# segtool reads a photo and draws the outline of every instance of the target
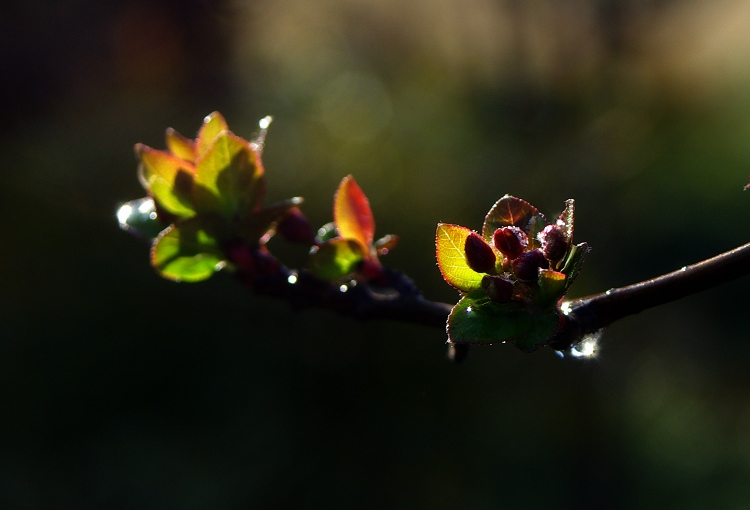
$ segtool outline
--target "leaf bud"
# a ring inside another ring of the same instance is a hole
[[[310,222],[297,207],[293,207],[287,212],[278,224],[276,228],[277,232],[289,241],[309,246],[316,244],[315,236],[315,232]]]
[[[512,260],[520,256],[524,251],[528,244],[528,235],[521,229],[513,225],[508,227],[497,228],[493,236],[493,240],[496,248],[507,257]]]
[[[505,303],[511,300],[513,293],[513,283],[507,279],[497,276],[487,275],[483,277],[481,284],[488,296],[493,301],[499,303]]]
[[[549,224],[538,235],[538,239],[541,244],[541,248],[544,255],[549,261],[555,262],[560,260],[564,257],[568,250],[568,239],[560,226],[553,224]]]
[[[373,258],[364,258],[358,265],[358,271],[369,281],[373,281],[377,282],[383,279],[384,275],[384,269],[377,259]]]
[[[539,269],[546,269],[550,266],[548,262],[541,250],[535,249],[524,253],[512,261],[512,267],[515,274],[519,280],[528,282],[537,280]]]
[[[464,249],[467,263],[472,270],[481,273],[487,273],[494,272],[496,257],[494,252],[490,246],[485,242],[483,238],[476,233],[473,232],[468,235],[465,242]]]

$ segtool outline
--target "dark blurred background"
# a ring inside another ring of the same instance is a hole
[[[577,238],[594,246],[571,295],[581,296],[661,274],[747,242],[750,195],[741,192],[750,171],[750,6],[747,0],[467,0],[41,1],[28,0],[0,6],[0,101],[2,105],[0,210],[5,219],[0,260],[0,503],[3,508],[733,508],[747,508],[750,497],[750,346],[747,330],[747,278],[622,321],[606,330],[596,359],[559,359],[549,348],[527,356],[507,346],[475,348],[462,366],[446,362],[443,331],[396,323],[361,323],[322,311],[294,312],[283,302],[257,298],[224,273],[198,285],[161,281],[148,264],[148,246],[118,229],[114,214],[119,203],[142,196],[131,146],[138,141],[161,149],[166,126],[193,136],[205,114],[219,109],[237,134],[250,138],[262,116],[274,115],[264,155],[270,200],[304,195],[304,210],[317,226],[331,220],[331,197],[341,177],[352,172],[371,200],[379,234],[396,233],[403,241],[385,262],[410,274],[432,300],[456,301],[435,267],[433,237],[438,220],[479,228],[488,208],[506,192],[526,199],[552,217],[570,197],[577,199]],[[297,265],[303,255],[274,240],[273,248]]]

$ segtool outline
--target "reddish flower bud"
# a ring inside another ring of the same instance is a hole
[[[371,281],[376,281],[376,282],[384,276],[384,270],[383,266],[379,263],[377,259],[372,259],[366,258],[359,263],[358,270],[361,274]]]
[[[309,221],[297,207],[292,207],[278,224],[276,230],[280,234],[286,239],[292,242],[303,244],[307,246],[311,246],[315,244],[315,231]]]
[[[524,251],[528,244],[528,237],[526,233],[518,227],[511,226],[507,227],[498,228],[493,235],[493,240],[496,248],[507,257],[512,260],[521,255]]]
[[[485,242],[483,238],[472,231],[466,239],[464,248],[467,263],[472,270],[481,273],[494,273],[496,258],[495,254],[491,247]]]
[[[223,248],[228,260],[235,264],[239,270],[253,278],[257,275],[258,270],[252,249],[242,242],[238,240],[233,240],[226,243]]]
[[[488,275],[483,277],[481,284],[490,299],[495,302],[500,303],[505,303],[511,300],[513,293],[513,282],[499,276],[492,276]]]
[[[554,224],[549,224],[538,235],[538,239],[541,244],[541,248],[544,255],[549,261],[555,262],[560,260],[564,257],[568,250],[568,241],[561,227]]]
[[[522,281],[536,281],[538,277],[538,273],[539,269],[546,269],[550,266],[548,262],[541,250],[535,249],[524,253],[512,261],[512,267],[517,278]]]

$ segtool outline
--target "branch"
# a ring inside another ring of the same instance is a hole
[[[255,290],[257,294],[284,299],[295,308],[323,308],[332,310],[340,314],[363,320],[390,319],[444,329],[452,304],[430,301],[424,298],[411,280],[398,271],[385,268],[387,285],[379,286],[361,283],[355,279],[343,284],[325,281],[314,277],[307,270],[293,271],[282,266],[275,274],[250,277],[238,271],[237,276]]]
[[[282,266],[272,274],[251,275],[238,270],[237,277],[258,294],[285,300],[295,308],[323,308],[364,321],[387,319],[444,329],[453,304],[432,301],[425,299],[411,280],[402,273],[386,268],[385,281],[381,286],[363,283],[353,279],[346,283],[334,283],[318,279],[305,270],[295,271]],[[725,253],[667,274],[635,284],[563,303],[564,323],[549,345],[556,350],[567,350],[588,335],[592,334],[620,319],[713,287],[750,274],[750,242]],[[450,346],[449,356],[459,362],[467,355],[468,345]]]
[[[750,274],[750,243],[744,245],[703,261],[655,278],[621,288],[612,289],[605,292],[564,303],[565,322],[552,341],[551,346],[558,350],[565,350],[576,344],[586,336],[594,333],[622,318],[708,289],[741,277]]]

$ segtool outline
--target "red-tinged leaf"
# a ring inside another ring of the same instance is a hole
[[[481,282],[484,275],[473,270],[469,267],[464,250],[467,238],[473,232],[469,229],[461,226],[441,223],[437,226],[436,237],[436,254],[438,266],[445,281],[459,291],[468,292],[481,288]]]
[[[218,112],[213,112],[206,116],[198,133],[195,145],[195,156],[196,160],[206,154],[212,145],[217,136],[223,131],[228,130],[228,126],[223,116]]]
[[[506,195],[497,201],[486,216],[482,231],[482,236],[489,242],[497,229],[502,227],[513,226],[520,228],[527,234],[530,244],[533,248],[538,247],[536,236],[547,224],[544,216],[536,208],[525,201],[509,195]]]
[[[360,243],[365,253],[369,252],[374,237],[375,225],[373,215],[367,198],[350,174],[342,180],[336,192],[334,200],[334,220],[340,237],[346,239],[352,239]]]
[[[197,212],[217,212],[229,219],[237,217],[243,218],[257,211],[260,207],[265,188],[264,172],[260,157],[250,146],[248,142],[224,130],[216,138],[210,149],[197,160],[193,201]]]
[[[195,214],[191,199],[195,169],[191,164],[167,152],[156,150],[142,144],[137,144],[134,149],[140,159],[139,176],[144,187],[165,210],[180,217],[188,217]]]
[[[168,128],[166,131],[166,144],[168,149],[171,153],[179,158],[191,163],[195,163],[195,144],[193,140],[188,139],[180,134],[172,128]]]
[[[338,238],[327,242],[319,246],[314,246],[311,251],[309,263],[309,269],[314,276],[321,279],[330,280],[334,280],[348,275],[356,271],[358,263],[364,260],[366,252],[363,251],[359,243],[353,240]]]

